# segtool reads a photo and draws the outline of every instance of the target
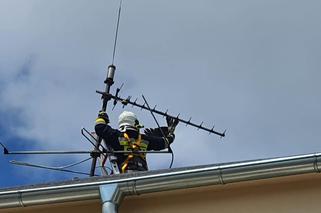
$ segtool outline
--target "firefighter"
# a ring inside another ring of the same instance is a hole
[[[147,171],[148,169],[146,158],[146,153],[139,153],[136,151],[144,151],[155,150],[157,151],[168,148],[175,138],[174,132],[175,128],[178,123],[177,119],[168,117],[166,118],[168,126],[166,127],[155,128],[145,129],[144,134],[140,134],[140,129],[143,128],[135,114],[131,112],[125,111],[120,114],[118,123],[120,128],[114,130],[109,124],[109,118],[105,111],[99,112],[95,127],[96,134],[105,140],[106,145],[116,151],[130,151],[130,153],[114,153],[117,158],[117,163],[121,173],[126,173],[136,171]]]

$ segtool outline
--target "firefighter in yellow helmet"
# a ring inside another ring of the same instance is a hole
[[[99,137],[103,138],[107,146],[112,147],[116,151],[129,151],[133,153],[116,153],[118,167],[122,173],[133,171],[144,171],[148,170],[146,159],[146,153],[138,153],[137,151],[161,150],[167,148],[173,142],[175,137],[174,132],[175,128],[178,123],[176,119],[168,117],[166,118],[168,126],[166,127],[161,127],[163,131],[158,128],[152,129],[145,129],[144,134],[140,134],[140,130],[143,126],[139,122],[136,115],[131,112],[125,111],[120,114],[118,123],[119,129],[114,129],[108,125],[109,121],[108,115],[104,112],[100,112],[96,121],[95,129],[96,133]],[[163,136],[162,131],[165,135],[165,139]]]

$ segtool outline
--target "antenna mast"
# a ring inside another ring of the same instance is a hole
[[[120,0],[120,2],[118,12],[116,28],[115,33],[114,45],[113,48],[112,61],[111,65],[108,66],[107,78],[106,79],[104,82],[106,85],[105,92],[107,93],[111,92],[110,91],[111,86],[114,84],[114,78],[116,67],[114,64],[115,55],[116,51],[118,35],[120,19],[121,15],[122,0]],[[90,176],[94,176],[95,172],[96,165],[97,161],[97,156],[94,156],[93,158],[90,172]],[[106,97],[102,96],[103,102],[103,103],[101,111],[102,111],[106,112],[107,108],[107,104],[110,99]],[[98,138],[98,139],[96,142],[95,150],[93,151],[98,151],[102,140],[102,138]]]

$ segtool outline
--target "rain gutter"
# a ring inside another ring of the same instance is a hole
[[[111,180],[105,179],[93,182],[77,183],[73,183],[15,190],[0,191],[0,208],[13,208],[75,201],[101,199],[104,207],[111,209],[111,212],[116,212],[121,202],[125,196],[134,195],[171,190],[182,189],[204,186],[226,184],[244,181],[258,180],[262,179],[285,176],[310,173],[319,173],[321,168],[321,153],[301,155],[296,156],[243,162],[239,163],[233,163],[210,166],[198,167],[184,170],[174,169],[160,173],[154,172],[149,172],[145,175],[135,176],[122,178]]]

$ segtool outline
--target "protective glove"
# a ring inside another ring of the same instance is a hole
[[[167,116],[166,119],[168,127],[168,130],[169,134],[173,134],[177,125],[178,125],[179,121],[177,118],[175,118]]]
[[[172,144],[175,138],[175,134],[171,133],[172,134],[167,135],[167,137],[166,137],[168,142],[170,143],[168,144]]]
[[[109,123],[109,118],[106,112],[104,111],[100,111],[98,114],[98,116],[96,120],[96,124],[105,124]]]

